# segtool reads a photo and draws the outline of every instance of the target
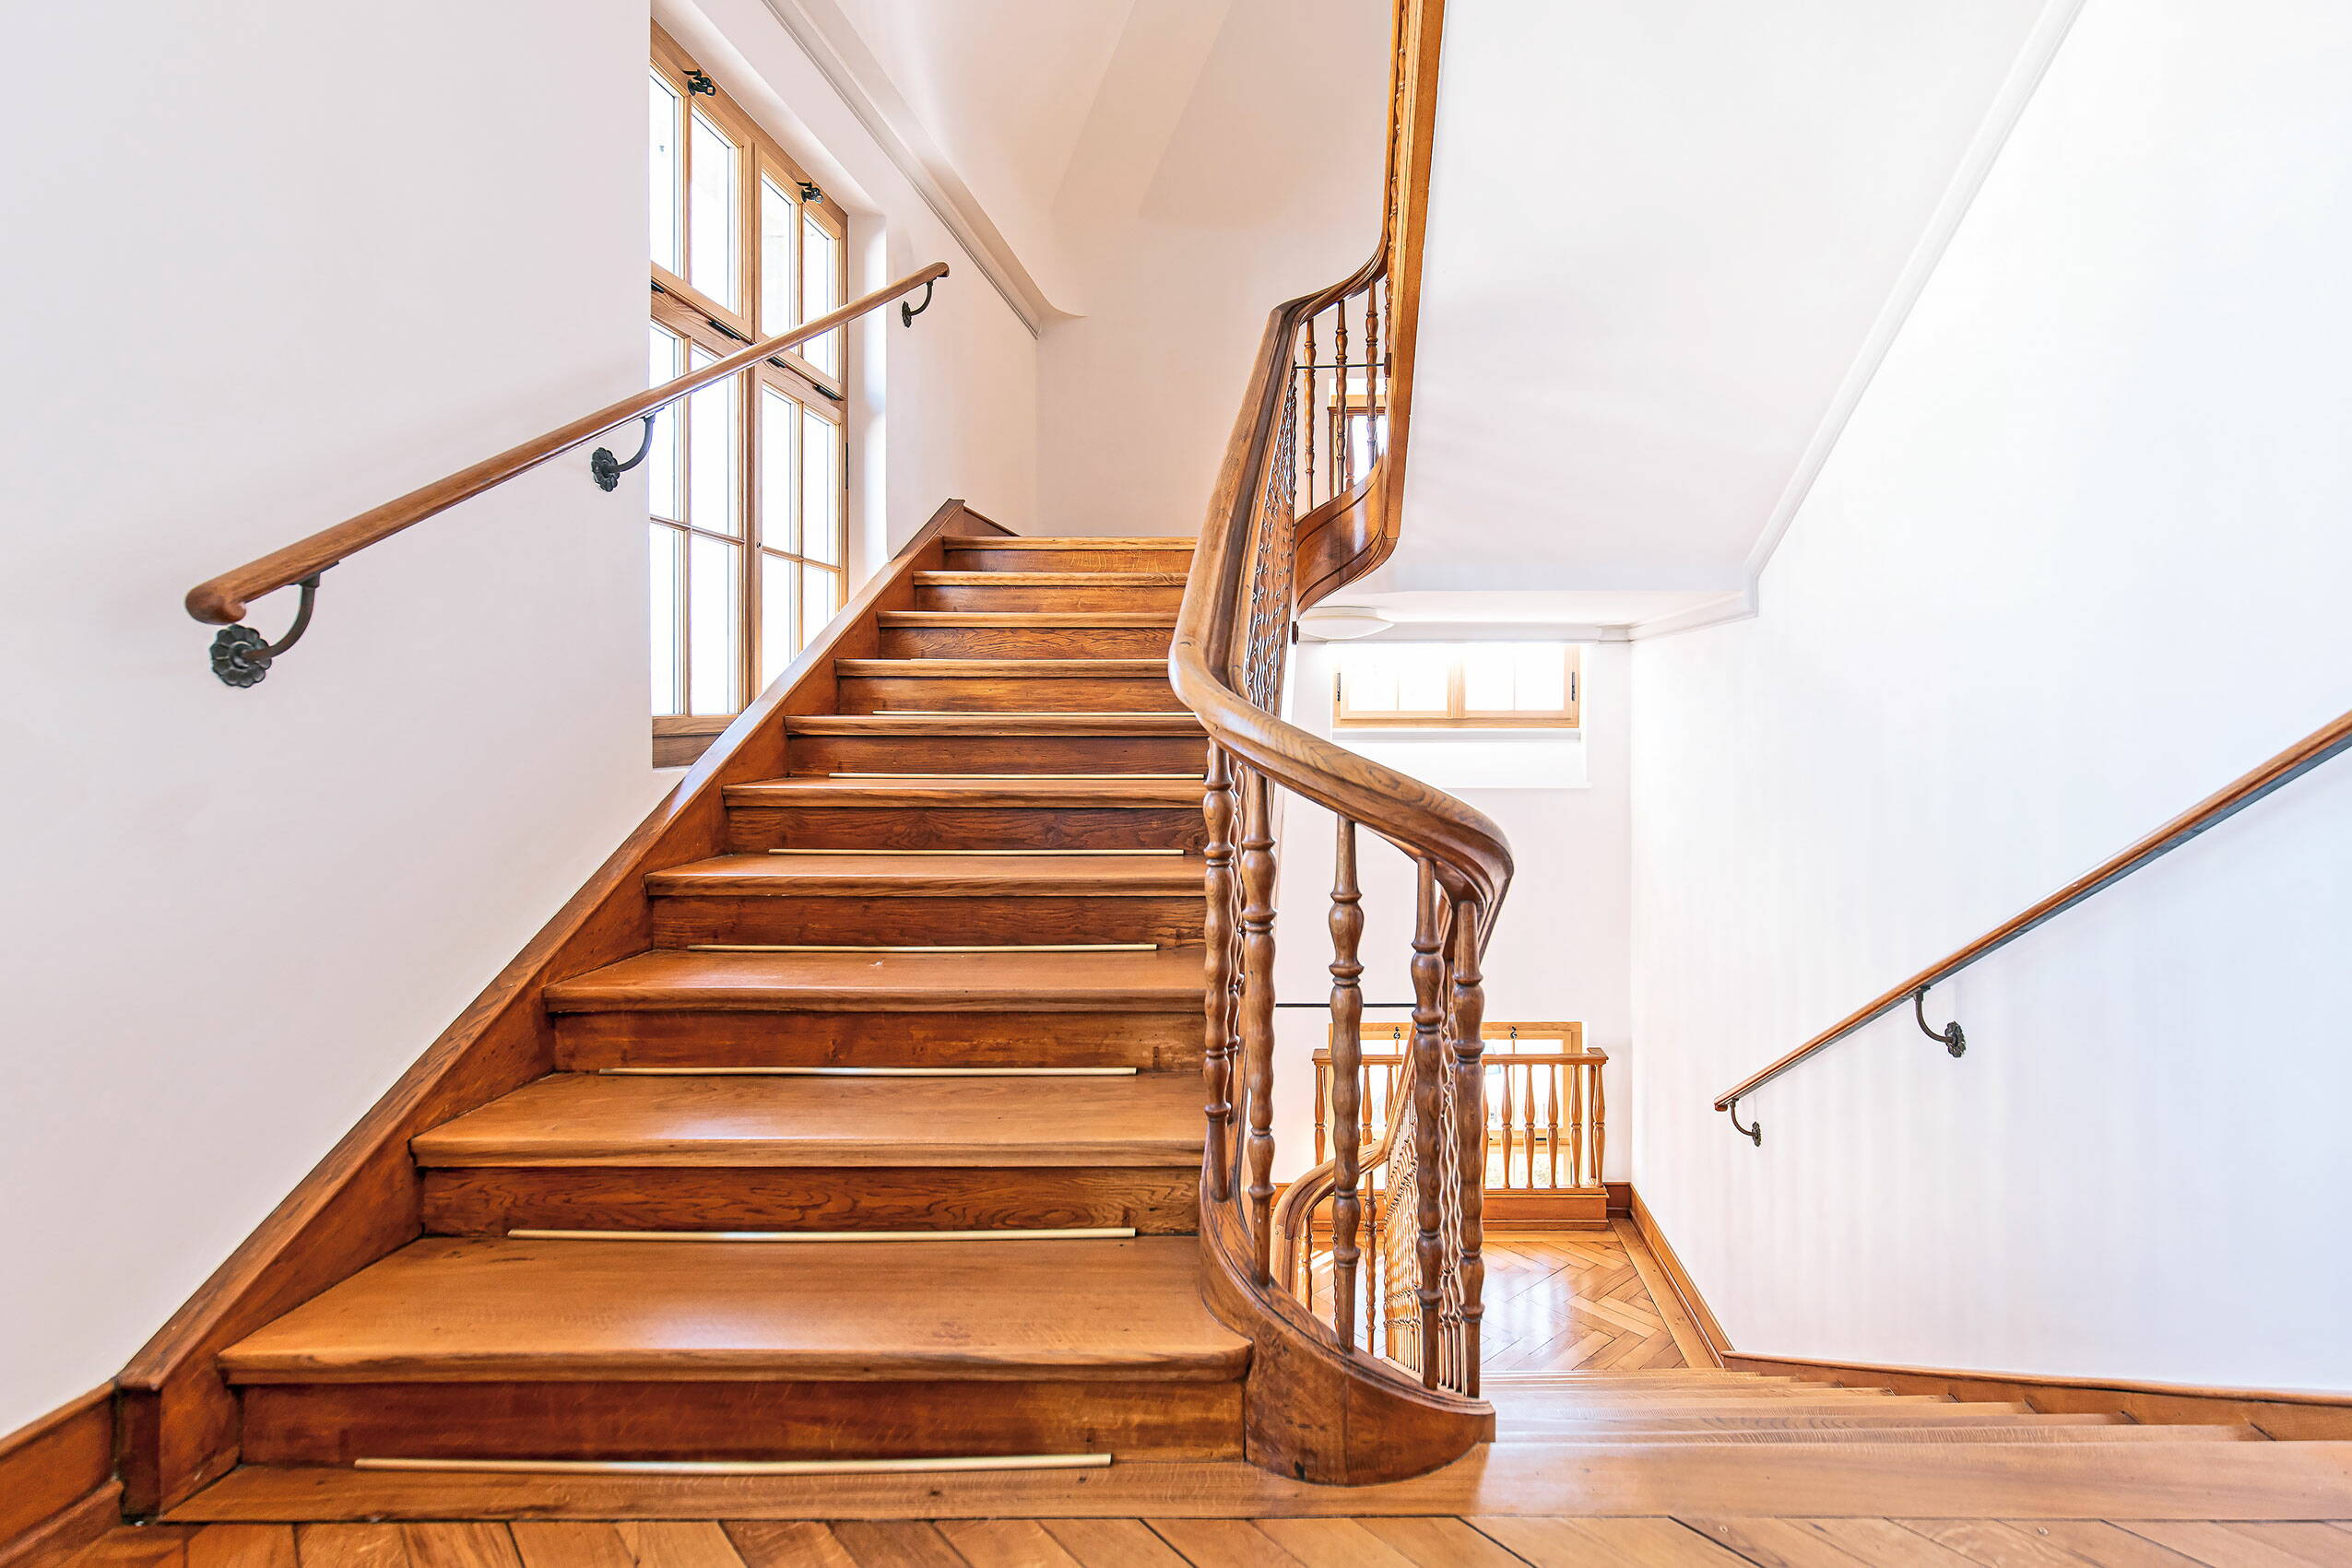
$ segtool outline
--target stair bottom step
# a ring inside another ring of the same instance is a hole
[[[365,1458],[711,1462],[754,1462],[1097,1454],[1160,1459],[1235,1459],[1242,1454],[1242,1385],[1104,1380],[872,1382],[503,1382],[254,1385],[242,1390],[244,1459],[257,1465],[342,1466]]]

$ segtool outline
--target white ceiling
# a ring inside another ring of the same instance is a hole
[[[1967,198],[2056,37],[2039,0],[1816,0],[1756,6],[1753,0],[1488,0],[1448,8],[1403,547],[1368,589],[1744,590],[1753,554],[1785,521],[1905,305]]]

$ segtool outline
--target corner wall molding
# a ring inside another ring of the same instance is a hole
[[[881,67],[857,39],[854,29],[829,0],[763,0],[764,6],[844,101],[1034,338],[1046,322],[1067,313],[1052,304],[1038,283]]]
[[[1752,588],[1788,531],[1932,278],[2068,35],[2086,0],[2049,0],[1960,161],[1850,367],[1839,385],[1746,560]]]

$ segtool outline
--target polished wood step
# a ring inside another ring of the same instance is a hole
[[[638,1010],[711,1011],[754,1010],[896,1012],[1176,1012],[1199,1008],[1205,982],[1200,949],[1175,948],[1142,953],[701,953],[655,949],[547,987],[545,1003],[552,1012]]]
[[[878,655],[888,658],[922,657],[1012,658],[1032,657],[1165,657],[1171,645],[1176,617],[1173,612],[1046,612],[994,614],[946,611],[890,611],[880,614]]]
[[[1145,1235],[1183,1234],[1198,1232],[1198,1156],[1177,1166],[863,1166],[846,1182],[839,1166],[458,1166],[424,1170],[424,1229],[438,1234],[502,1235],[517,1229],[660,1231],[799,1232],[1130,1228]]]
[[[837,701],[844,713],[911,711],[1122,713],[1142,711],[1183,712],[1173,690],[1164,658],[1070,657],[1066,658],[863,658],[836,660]]]
[[[1206,762],[1206,737],[1196,717],[1188,713],[1144,713],[1123,714],[962,713],[828,715],[786,721],[789,774],[823,775],[833,772],[904,770],[970,773],[1201,773]]]
[[[1069,537],[1031,536],[1015,537],[975,537],[944,540],[948,566],[958,571],[1036,571],[1087,572],[1112,571],[1184,572],[1188,569],[1198,541],[1187,536],[1148,537]]]
[[[543,1079],[415,1138],[411,1149],[422,1166],[794,1166],[1197,1167],[1204,1143],[1200,1085],[1186,1076],[1156,1075],[1062,1079],[655,1077],[567,1074]]]
[[[1181,779],[1000,777],[878,780],[791,777],[730,785],[726,790],[731,851],[752,854],[773,848],[987,849],[1200,850],[1206,841],[1199,783]]]
[[[1072,572],[1001,571],[929,571],[912,573],[916,609],[1008,611],[1048,611],[1116,610],[1140,612],[1174,612],[1180,606],[1186,580],[1184,572],[1151,571]]]
[[[1521,1441],[1566,1437],[1600,1440],[1656,1431],[1814,1431],[1846,1433],[1859,1441],[1887,1428],[1950,1430],[1981,1427],[2008,1430],[2022,1427],[2111,1427],[2130,1424],[2114,1413],[2048,1415],[1999,1406],[1985,1410],[1957,1405],[1948,1410],[1921,1415],[1913,1410],[1868,1411],[1787,1411],[1705,1414],[1674,1411],[1533,1421],[1498,1411],[1497,1441]]]
[[[917,945],[956,943],[1030,944],[1128,942],[1195,945],[1201,940],[1203,862],[1194,856],[946,856],[886,854],[737,855],[696,862],[649,877],[656,946],[668,949],[727,943]]]
[[[219,1364],[233,1383],[776,1379],[1013,1380],[1115,1376],[1128,1381],[1223,1382],[1242,1374],[1249,1344],[1219,1324],[1200,1299],[1196,1242],[1157,1237],[1120,1241],[762,1244],[432,1239],[412,1243],[224,1350]]]
[[[2027,1420],[2012,1425],[1951,1424],[1873,1427],[1865,1432],[1851,1430],[1817,1430],[1796,1426],[1767,1426],[1735,1430],[1659,1427],[1572,1436],[1548,1433],[1518,1436],[1514,1442],[1585,1448],[1599,1443],[1635,1442],[1647,1445],[1780,1444],[1797,1445],[1857,1443],[1914,1444],[2181,1443],[2218,1444],[2270,1441],[2251,1425],[2134,1426],[2043,1426]]]
[[[556,1064],[560,1068],[840,1067],[1131,1067],[1141,1071],[1199,1073],[1201,1053],[1202,1023],[1188,1003],[1162,1012],[1089,1010],[1057,1012],[1045,1029],[1031,1008],[951,1012],[883,1009],[868,1012],[730,1010],[716,1026],[709,1010],[649,1008],[555,1013]]]

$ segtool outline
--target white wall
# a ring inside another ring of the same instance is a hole
[[[1281,301],[1338,280],[1371,255],[1378,239],[1389,65],[1387,7],[1356,0],[1250,0],[1232,6],[1212,40],[1197,40],[1165,5],[1139,9],[1139,26],[1166,21],[1169,41],[1133,62],[1149,77],[1183,51],[1206,45],[1195,82],[1157,159],[1119,171],[1075,164],[1058,214],[1082,277],[1085,316],[1048,324],[1041,339],[1040,533],[1185,536],[1198,532],[1267,314]],[[1114,68],[1104,100],[1150,112],[1158,81],[1129,81]],[[1088,133],[1109,144],[1123,135],[1117,113],[1099,112]]]
[[[1557,762],[1552,737],[1427,742],[1412,766],[1384,751],[1383,761],[1456,795],[1496,820],[1511,845],[1518,869],[1483,964],[1489,1021],[1581,1021],[1588,1045],[1610,1052],[1604,1084],[1613,1138],[1606,1158],[1608,1179],[1626,1180],[1631,1171],[1628,955],[1630,725],[1627,701],[1629,644],[1606,643],[1584,648],[1584,729],[1589,781],[1579,787],[1545,787]],[[1280,830],[1277,918],[1278,996],[1283,1001],[1323,1001],[1329,996],[1331,948],[1327,927],[1336,834],[1335,819],[1319,808],[1290,797]],[[1358,879],[1364,891],[1363,996],[1367,1002],[1411,1001],[1409,964],[1414,908],[1414,867],[1400,851],[1360,831]],[[1326,1043],[1328,1014],[1287,1009],[1277,1016],[1276,1174],[1286,1179],[1312,1164],[1313,1052]],[[1333,644],[1306,643],[1294,650],[1290,722],[1328,737]],[[1515,742],[1533,749],[1524,787],[1475,787],[1467,781],[1496,778],[1494,748]],[[1410,1021],[1409,1011],[1366,1011],[1368,1026]]]
[[[2352,1168],[2341,979],[2352,919],[2352,764],[2339,760],[1935,990],[1930,1018],[1963,1020],[1970,1050],[1956,1063],[1899,1014],[1869,1028],[1743,1104],[1767,1131],[1760,1149],[1732,1135],[1712,1097],[1866,999],[2032,902],[2346,707],[2352,634],[2342,595],[2351,573],[2351,301],[2341,282],[2352,242],[2352,15],[2322,0],[2091,2],[1765,578],[1760,619],[1636,645],[1635,880],[1636,1180],[1739,1348],[1771,1353],[2232,1385],[2352,1388],[2342,1313],[2352,1281],[2343,1203]]]
[[[395,11],[272,1],[221,9],[100,0],[26,11],[11,41],[30,62],[0,109],[16,156],[0,177],[8,381],[0,444],[12,504],[0,526],[0,574],[16,586],[19,676],[0,691],[0,794],[13,828],[0,913],[0,1432],[109,1378],[570,894],[667,786],[647,769],[643,477],[607,496],[566,458],[329,572],[309,637],[256,689],[219,685],[180,598],[191,584],[642,385],[645,301],[643,0],[420,1]],[[1034,504],[1034,341],[974,269],[961,265],[916,330],[876,326],[854,348],[886,407],[868,426],[870,556],[956,493],[1019,525]],[[869,277],[954,253],[838,104],[751,29],[748,46],[843,156],[820,170],[870,207]],[[293,610],[280,593],[251,617],[275,635]]]

